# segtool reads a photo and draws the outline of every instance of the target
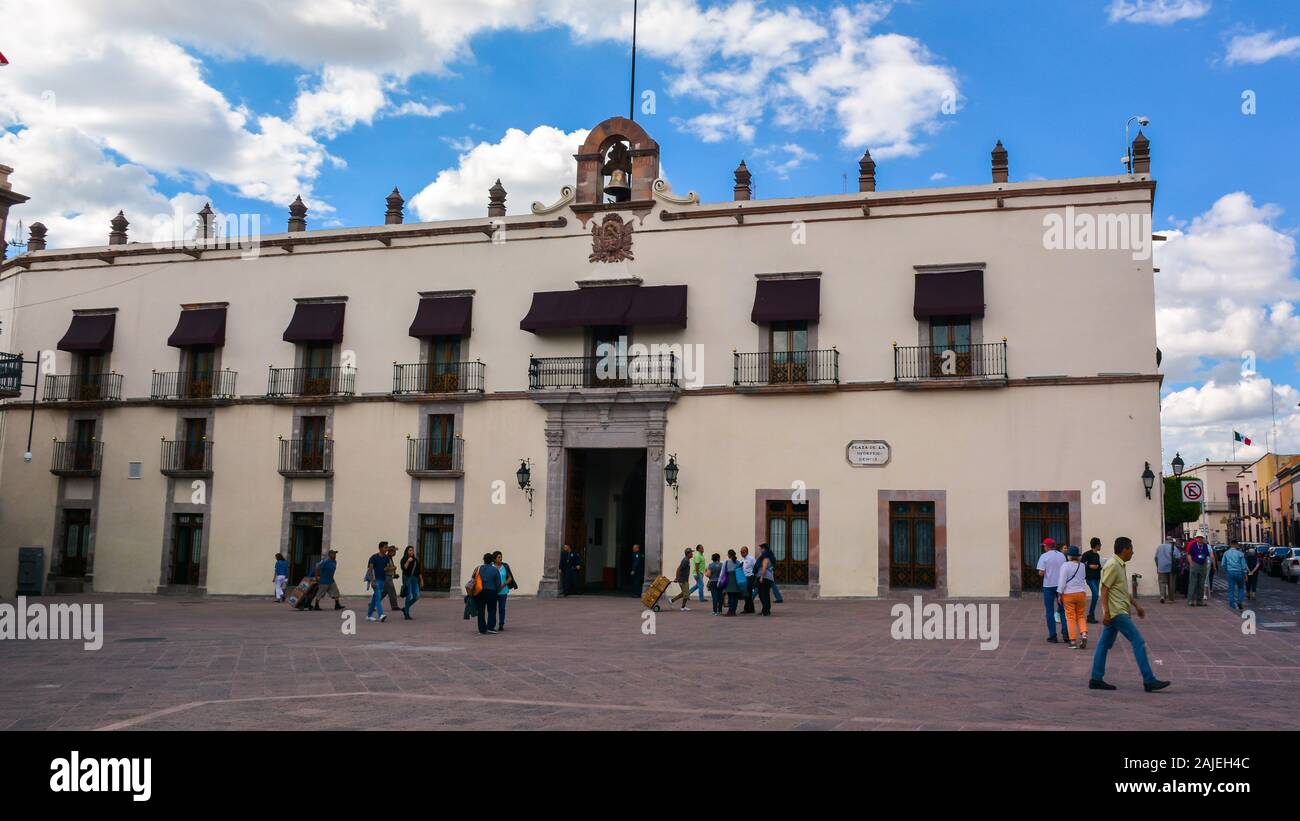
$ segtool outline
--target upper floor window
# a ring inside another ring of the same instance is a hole
[[[968,352],[972,339],[971,329],[972,325],[970,315],[961,316],[936,316],[930,318],[930,346],[937,350],[952,350],[958,353]]]

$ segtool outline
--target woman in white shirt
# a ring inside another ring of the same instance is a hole
[[[1087,627],[1086,618],[1087,592],[1086,567],[1080,562],[1081,552],[1078,546],[1070,545],[1067,551],[1067,561],[1061,566],[1057,583],[1057,591],[1058,599],[1064,608],[1066,616],[1064,628],[1068,644],[1071,649],[1081,649],[1087,647]]]

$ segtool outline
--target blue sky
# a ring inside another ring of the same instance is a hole
[[[984,4],[941,0],[864,4],[767,0],[643,0],[636,90],[654,92],[655,112],[636,116],[661,144],[665,170],[677,191],[696,190],[704,200],[729,199],[732,168],[746,158],[761,198],[854,190],[858,156],[871,148],[881,189],[985,182],[994,140],[1008,146],[1012,180],[1120,173],[1125,119],[1146,115],[1158,187],[1154,225],[1172,238],[1157,249],[1160,343],[1166,354],[1165,457],[1226,457],[1231,428],[1266,442],[1277,406],[1281,448],[1300,451],[1296,363],[1300,352],[1295,236],[1300,220],[1300,15],[1293,4],[1234,0],[1094,0]],[[300,192],[311,205],[314,228],[382,222],[383,199],[395,184],[406,195],[413,219],[482,214],[491,175],[503,177],[512,214],[559,195],[580,130],[627,110],[631,0],[496,0],[490,4],[442,0],[343,0],[269,8],[256,0],[231,0],[216,17],[202,4],[0,1],[0,49],[12,63],[0,71],[0,161],[15,167],[14,186],[34,197],[20,218],[46,222],[52,245],[98,243],[119,206],[140,226],[173,206],[191,214],[207,199],[220,211],[263,214],[264,230],[281,230],[288,200]],[[1259,375],[1241,373],[1246,351],[1255,351]],[[956,111],[941,106],[949,91],[957,98]],[[1246,91],[1255,113],[1242,112]]]

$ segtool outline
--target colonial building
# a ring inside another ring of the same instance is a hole
[[[1184,470],[1182,478],[1199,480],[1204,488],[1201,517],[1197,521],[1184,523],[1182,527],[1184,539],[1203,534],[1211,544],[1223,544],[1236,539],[1237,525],[1242,517],[1243,510],[1241,472],[1249,467],[1250,463],[1242,461],[1207,461]]]
[[[1288,478],[1294,473],[1287,469],[1300,464],[1300,455],[1275,454],[1270,452],[1251,463],[1244,463],[1237,477],[1241,490],[1241,540],[1251,542],[1277,544],[1288,544],[1287,525],[1291,519],[1288,506],[1282,504],[1282,487],[1276,478],[1285,471]]]
[[[877,191],[875,162],[863,156],[856,193],[755,201],[748,167],[736,168],[733,201],[705,203],[661,179],[659,146],[640,125],[618,116],[596,126],[578,152],[575,184],[523,216],[505,216],[508,178],[490,190],[483,218],[409,225],[394,189],[381,226],[309,231],[306,205],[293,203],[286,232],[261,236],[253,254],[213,238],[211,210],[200,215],[197,243],[131,243],[129,217],[120,213],[104,247],[45,250],[44,226],[32,224],[32,244],[0,269],[6,349],[24,354],[39,384],[4,403],[0,479],[0,594],[13,593],[19,547],[42,547],[44,591],[270,593],[273,553],[288,555],[295,579],[323,546],[340,549],[344,593],[360,593],[363,565],[379,539],[419,546],[427,589],[455,590],[485,550],[503,549],[526,593],[554,594],[561,545],[575,546],[588,590],[639,592],[643,580],[631,577],[631,545],[645,545],[647,574],[672,573],[684,548],[703,543],[708,552],[771,542],[782,588],[821,597],[910,595],[1005,596],[1039,585],[1034,567],[1043,536],[1076,543],[1127,535],[1148,549],[1160,540],[1160,499],[1144,488],[1143,473],[1161,460],[1152,265],[1130,245],[1074,241],[1074,225],[1148,226],[1155,189],[1146,137],[1134,141],[1132,174],[1011,182],[1007,149],[996,145],[988,184],[917,190]],[[1049,234],[1068,219],[1065,247]]]

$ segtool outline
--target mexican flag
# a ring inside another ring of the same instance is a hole
[[[1248,446],[1252,444],[1252,440],[1249,438],[1244,436],[1240,433],[1234,430],[1233,434],[1234,436],[1234,441],[1243,443]]]

